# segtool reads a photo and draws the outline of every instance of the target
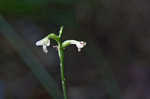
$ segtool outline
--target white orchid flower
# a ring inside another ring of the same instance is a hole
[[[70,40],[68,40],[63,43],[64,48],[70,45],[71,44],[76,45],[77,49],[78,47],[78,52],[80,52],[82,48],[86,46],[86,42],[82,41]]]
[[[70,44],[72,44],[76,45],[77,49],[78,47],[78,52],[80,52],[83,47],[86,46],[86,42],[82,41],[70,40]]]
[[[50,41],[47,36],[46,38],[45,36],[45,38],[36,42],[36,46],[43,46],[43,51],[46,53],[48,53],[47,47],[50,46]]]

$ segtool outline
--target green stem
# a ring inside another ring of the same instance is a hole
[[[60,39],[63,33],[63,28],[65,27],[61,26],[60,29],[59,33],[59,37]]]
[[[64,99],[67,99],[67,94],[66,87],[66,83],[64,73],[64,51],[62,47],[61,41],[59,39],[58,44],[58,52],[60,60],[60,64],[61,76],[62,86],[64,97]]]

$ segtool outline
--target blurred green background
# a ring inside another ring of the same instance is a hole
[[[149,74],[150,70],[149,65],[150,65],[149,61],[150,49],[149,45],[150,39],[150,31],[149,27],[150,15],[149,8],[150,10],[150,2],[146,0],[141,1],[139,0],[117,0],[113,1],[109,0],[0,0],[0,40],[1,44],[0,49],[0,99],[63,99],[62,94],[60,77],[59,62],[57,51],[51,47],[48,48],[49,52],[46,56],[42,49],[35,46],[35,42],[41,39],[51,33],[58,33],[60,26],[64,24],[63,40],[72,39],[87,41],[87,46],[79,54],[73,45],[65,50],[65,74],[67,82],[68,99],[140,99],[149,99],[149,81],[150,83]],[[52,41],[52,46],[56,43]]]

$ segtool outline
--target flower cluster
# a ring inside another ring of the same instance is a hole
[[[60,44],[59,48],[61,46],[62,49],[64,49],[68,46],[73,44],[74,46],[75,44],[78,49],[78,52],[80,52],[83,47],[86,46],[86,42],[82,41],[72,40],[67,40],[62,43],[61,40],[62,33],[63,29],[63,25],[60,29],[58,37],[56,34],[52,33],[48,35],[48,36],[43,39],[36,42],[36,46],[42,46],[43,47],[43,51],[46,53],[48,53],[47,47],[50,46],[50,39],[52,39],[56,41],[59,46]]]
[[[82,41],[72,40],[68,40],[63,42],[63,46],[66,47],[72,44],[75,45],[76,45],[77,49],[78,47],[78,52],[80,52],[83,47],[86,46],[86,42]],[[48,53],[47,47],[50,46],[50,39],[47,37],[43,39],[36,42],[36,46],[43,46],[43,51],[46,53]],[[66,44],[66,45],[65,46],[65,44]]]

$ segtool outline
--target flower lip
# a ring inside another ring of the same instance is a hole
[[[48,53],[47,47],[50,46],[50,41],[47,37],[43,39],[36,42],[36,46],[43,46],[43,51],[46,53]]]
[[[82,47],[86,46],[86,42],[82,41],[80,41],[80,48],[84,48]]]
[[[78,49],[78,52],[80,52],[83,47],[86,46],[86,42],[82,41],[81,41],[76,44],[76,45]]]

